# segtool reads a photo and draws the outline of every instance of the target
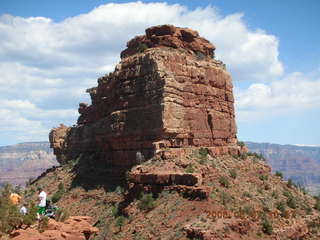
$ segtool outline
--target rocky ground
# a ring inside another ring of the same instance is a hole
[[[75,240],[84,240],[88,239],[93,236],[98,232],[98,228],[92,227],[90,223],[92,219],[89,217],[75,216],[70,218],[64,222],[58,222],[52,219],[49,219],[47,225],[44,229],[39,231],[37,224],[25,229],[20,229],[15,231],[11,233],[10,238],[16,240]]]
[[[320,238],[319,229],[319,213],[314,207],[316,203],[315,199],[289,183],[284,181],[278,176],[271,174],[270,167],[261,159],[250,154],[244,154],[238,157],[226,156],[214,157],[204,149],[195,148],[191,154],[184,158],[177,159],[169,154],[164,159],[154,158],[134,167],[127,173],[125,178],[115,184],[107,181],[109,173],[101,171],[100,166],[89,168],[85,161],[79,159],[47,173],[28,188],[29,194],[25,198],[30,199],[35,198],[35,188],[41,185],[52,197],[58,190],[58,184],[63,183],[66,190],[58,202],[58,206],[67,210],[72,215],[84,215],[91,216],[95,225],[101,230],[94,239],[265,239],[316,239]]]

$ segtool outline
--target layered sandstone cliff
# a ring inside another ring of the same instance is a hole
[[[98,79],[98,86],[87,90],[91,94],[92,105],[81,103],[79,107],[80,116],[75,126],[69,128],[63,125],[50,131],[50,141],[59,162],[63,162],[77,157],[82,154],[93,154],[110,166],[127,167],[137,164],[136,155],[138,151],[142,152],[146,159],[170,151],[177,155],[185,153],[192,147],[207,147],[212,154],[219,155],[230,153],[236,154],[240,151],[237,145],[232,79],[222,63],[214,59],[214,46],[205,39],[199,36],[197,32],[186,28],[180,28],[169,25],[148,28],[145,35],[136,37],[127,43],[127,48],[121,54],[121,61],[116,67],[114,71]]]

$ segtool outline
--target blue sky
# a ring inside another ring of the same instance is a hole
[[[69,124],[75,123],[77,116],[76,110],[79,102],[89,101],[85,89],[96,85],[96,78],[112,70],[119,59],[119,53],[125,46],[125,42],[135,35],[143,33],[144,29],[151,25],[169,23],[198,30],[200,34],[215,44],[217,57],[225,62],[234,79],[239,139],[261,142],[320,145],[320,126],[318,122],[320,115],[320,48],[319,14],[320,2],[316,0],[300,1],[296,0],[268,1],[241,0],[227,1],[166,1],[166,3],[155,1],[132,2],[128,1],[111,1],[93,0],[89,1],[9,0],[0,0],[0,68],[2,75],[0,82],[0,146],[25,141],[47,140],[48,130],[62,122]]]

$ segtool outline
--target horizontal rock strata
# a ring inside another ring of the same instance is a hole
[[[98,154],[98,158],[105,162],[109,166],[115,166],[119,168],[127,168],[138,163],[136,156],[138,151],[144,155],[144,159],[148,159],[168,149],[174,150],[177,155],[191,147],[207,147],[216,155],[231,153],[237,154],[240,150],[236,145],[236,129],[234,109],[233,87],[230,75],[223,64],[213,58],[215,47],[195,31],[185,28],[179,28],[169,25],[148,28],[145,35],[136,37],[127,43],[127,49],[121,53],[121,62],[116,66],[115,71],[103,77],[98,79],[98,86],[87,90],[93,100],[91,105],[80,103],[79,108],[80,116],[75,126],[68,128],[61,126],[52,130],[50,134],[51,145],[60,162],[77,157],[83,154]]]

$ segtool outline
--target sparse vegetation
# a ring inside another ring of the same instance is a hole
[[[294,181],[293,183],[292,179],[288,179],[287,184],[288,187],[291,188],[294,186]]]
[[[268,180],[268,175],[260,175],[259,178],[260,180],[264,181]]]
[[[248,192],[244,192],[243,195],[243,197],[246,197],[251,199],[252,198],[252,194]]]
[[[150,210],[154,208],[155,206],[154,199],[152,195],[152,193],[142,193],[141,198],[140,196],[140,200],[138,204],[138,207],[143,210]]]
[[[245,143],[242,141],[238,141],[237,144],[238,146],[243,147],[245,146]]]
[[[283,173],[279,171],[276,171],[275,175],[281,178],[282,180],[283,178]]]
[[[193,173],[195,171],[192,164],[189,164],[186,168],[186,172],[189,173]]]
[[[68,219],[70,215],[69,214],[65,209],[59,208],[61,209],[58,209],[55,216],[55,220],[58,221],[63,222]]]
[[[317,197],[316,202],[314,206],[314,208],[318,211],[320,211],[320,199],[318,198]]]
[[[58,191],[54,193],[54,194],[51,199],[52,202],[55,203],[59,201],[64,194],[65,193],[65,189],[63,183],[59,183],[58,187]]]
[[[246,155],[248,156],[252,156],[263,161],[265,161],[265,159],[262,154],[261,154],[254,152],[247,152]]]
[[[271,235],[273,232],[273,228],[271,223],[267,217],[266,216],[262,216],[261,222],[262,226],[262,232],[266,234]]]
[[[290,208],[295,209],[297,208],[297,203],[296,198],[291,195],[290,195],[288,199],[287,200],[287,204]]]
[[[235,169],[231,169],[229,172],[230,177],[234,179],[238,178],[237,177],[237,173]]]
[[[220,196],[220,199],[223,205],[226,206],[232,202],[232,197],[228,192],[222,191],[219,196]]]
[[[204,60],[206,57],[202,52],[198,51],[197,50],[196,55],[198,60]]]
[[[118,216],[115,221],[115,224],[118,228],[119,226],[119,231],[123,230],[122,229],[123,224],[124,226],[125,221],[125,217],[123,216]]]
[[[222,175],[219,179],[219,182],[223,187],[228,188],[230,187],[230,184],[227,178],[223,176]]]
[[[148,49],[148,48],[147,44],[143,43],[140,43],[137,48],[138,52],[142,53],[143,52],[147,49]]]
[[[281,213],[281,215],[284,215],[286,210],[286,206],[284,202],[282,201],[276,203],[276,207]]]

